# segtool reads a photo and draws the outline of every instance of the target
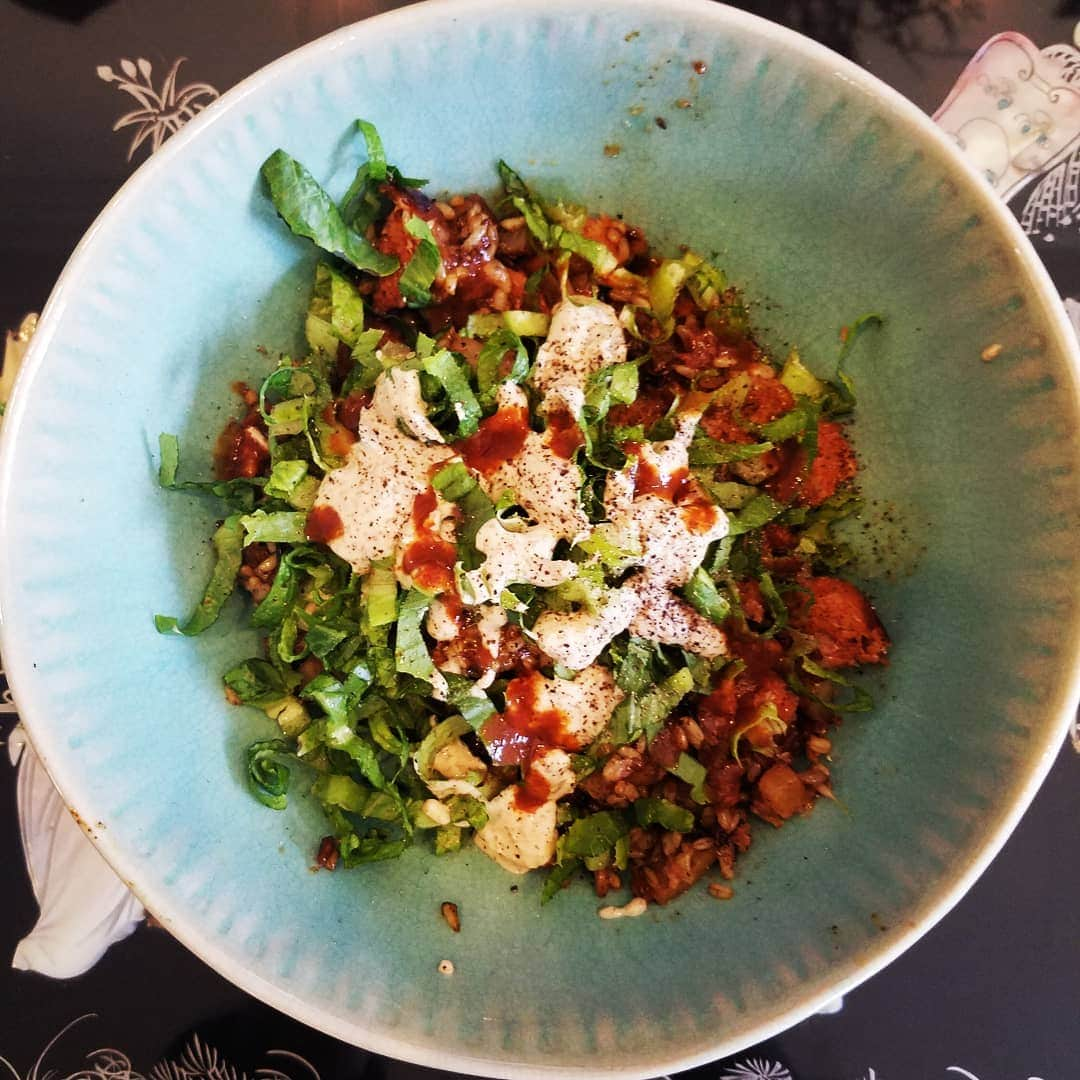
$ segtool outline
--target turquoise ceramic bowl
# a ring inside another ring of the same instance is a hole
[[[3,653],[28,729],[55,782],[110,862],[169,930],[238,985],[302,1020],[386,1055],[492,1076],[655,1075],[734,1051],[797,1021],[884,966],[956,902],[1004,841],[1047,770],[1077,699],[1077,348],[1049,281],[1015,223],[927,118],[863,71],[804,39],[738,12],[701,2],[457,0],[403,10],[341,31],[278,62],[232,91],[163,148],[118,194],[76,251],[50,302],[4,425],[0,517]],[[278,224],[256,180],[259,163],[280,144],[338,190],[355,168],[354,116],[375,120],[394,159],[441,190],[492,190],[497,157],[514,162],[540,190],[628,216],[660,244],[688,241],[716,257],[752,299],[766,341],[799,343],[808,362],[825,370],[836,355],[838,326],[872,309],[885,313],[888,325],[853,370],[861,396],[856,432],[869,503],[861,569],[896,642],[873,714],[846,721],[833,754],[840,799],[776,833],[762,825],[727,904],[700,889],[637,920],[602,922],[583,884],[540,910],[538,880],[514,881],[477,853],[437,860],[418,848],[399,861],[351,873],[309,873],[319,814],[300,797],[281,815],[253,801],[241,778],[242,749],[266,724],[224,704],[219,673],[256,644],[238,601],[215,630],[194,642],[157,636],[151,615],[188,609],[207,571],[213,510],[195,497],[159,493],[153,475],[157,433],[181,432],[190,470],[206,467],[233,380],[265,369],[256,346],[288,351],[297,341],[313,253]],[[464,929],[454,936],[437,913],[442,900],[458,902]]]

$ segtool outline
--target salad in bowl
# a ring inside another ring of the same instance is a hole
[[[470,842],[510,873],[545,870],[544,902],[583,871],[601,898],[627,887],[633,898],[602,914],[636,914],[674,899],[716,868],[709,891],[724,898],[755,821],[778,826],[832,794],[829,732],[843,714],[868,710],[870,697],[845,674],[859,665],[885,663],[890,641],[865,595],[839,574],[851,555],[831,526],[859,509],[856,455],[845,426],[856,401],[844,356],[876,315],[845,328],[832,381],[814,377],[793,348],[780,362],[755,341],[744,302],[721,270],[689,247],[664,258],[630,222],[538,196],[502,161],[502,192],[491,204],[475,193],[433,199],[389,163],[373,124],[357,121],[367,153],[347,194],[336,204],[300,163],[279,150],[262,166],[269,193],[285,223],[323,248],[305,321],[308,356],[282,356],[257,389],[235,386],[244,408],[221,433],[210,491],[232,509],[213,537],[219,558],[205,598],[187,624],[159,617],[161,631],[203,632],[233,588],[248,592],[266,650],[224,673],[229,701],[262,708],[279,729],[247,750],[252,790],[270,808],[284,809],[291,773],[298,770],[324,808],[330,831],[311,849],[317,865],[329,869],[391,859],[419,840],[445,855]],[[178,442],[163,435],[161,483],[177,487]]]

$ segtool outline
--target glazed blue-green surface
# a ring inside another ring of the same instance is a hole
[[[711,4],[481,4],[468,1],[407,10],[342,32],[290,58],[222,100],[146,165],[91,232],[54,297],[4,429],[0,523],[4,655],[28,728],[59,786],[114,864],[167,927],[232,978],[282,1008],[364,1046],[446,1068],[517,1076],[557,1068],[647,1076],[742,1046],[796,1020],[877,968],[949,906],[1002,839],[1048,763],[1074,695],[1077,625],[1077,386],[1072,342],[1025,240],[927,123],[843,61],[764,24]],[[776,831],[761,823],[728,903],[698,889],[636,920],[600,921],[590,889],[578,884],[541,910],[538,881],[512,879],[475,852],[436,860],[421,845],[399,861],[350,872],[310,873],[320,814],[298,792],[283,815],[263,809],[246,791],[241,772],[243,746],[268,730],[264,717],[225,705],[219,674],[257,645],[238,599],[211,633],[192,641],[157,636],[152,614],[189,610],[209,569],[214,506],[155,488],[157,433],[180,432],[187,475],[208,471],[212,442],[231,409],[229,384],[266,371],[270,354],[297,348],[313,255],[278,222],[256,179],[260,162],[281,145],[339,194],[358,163],[355,116],[377,123],[392,159],[435,191],[494,190],[496,158],[507,158],[540,192],[626,215],[660,248],[686,243],[715,258],[744,290],[763,338],[779,352],[792,342],[820,373],[836,360],[840,326],[871,310],[886,316],[885,330],[867,335],[851,368],[860,396],[855,432],[868,508],[852,531],[862,576],[895,640],[891,667],[872,680],[877,710],[845,720],[832,753],[837,802]],[[458,902],[463,930],[454,936],[438,915],[441,900]]]

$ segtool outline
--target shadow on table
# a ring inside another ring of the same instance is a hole
[[[951,46],[967,22],[977,20],[985,15],[983,0],[734,0],[735,6],[790,27],[849,57],[856,56],[861,35],[871,35],[906,55],[931,55]],[[1062,8],[1080,9],[1080,0],[1063,0]]]
[[[113,0],[14,0],[19,5],[44,15],[70,22],[80,22],[108,5]]]

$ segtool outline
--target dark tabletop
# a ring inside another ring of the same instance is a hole
[[[846,998],[842,1012],[811,1019],[760,1046],[685,1075],[705,1080],[1073,1080],[1080,1077],[1080,798],[1080,758],[1067,746],[1013,837],[964,901],[914,948]],[[140,0],[0,0],[0,204],[3,208],[0,325],[14,328],[26,312],[40,309],[73,246],[114,191],[150,152],[146,142],[127,157],[135,128],[111,129],[135,103],[98,69],[144,58],[160,78],[181,56],[180,83],[204,82],[221,92],[265,63],[327,31],[398,4],[384,0]],[[295,1058],[267,1055],[278,1049],[300,1056],[320,1077],[429,1078],[447,1075],[375,1057],[306,1028],[249,997],[211,971],[162,931],[143,925],[83,977],[63,983],[9,969],[13,946],[33,925],[36,909],[22,861],[15,813],[14,772],[4,755],[0,765],[0,1074],[8,1063],[15,1080],[45,1080],[50,1069],[63,1077],[235,1077],[275,1068],[295,1079],[311,1073]],[[800,30],[855,59],[930,112],[939,105],[974,50],[995,31],[1018,29],[1041,46],[1071,41],[1079,0],[760,0],[737,5]],[[1080,233],[1074,245],[1036,243],[1064,296],[1080,297]],[[83,1016],[52,1048],[49,1040]],[[5,733],[14,718],[0,714]]]

